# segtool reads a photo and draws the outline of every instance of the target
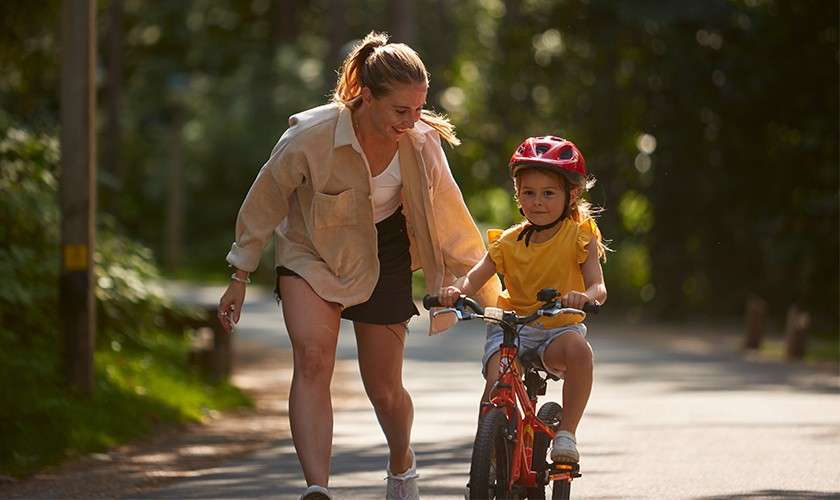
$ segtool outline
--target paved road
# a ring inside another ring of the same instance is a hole
[[[737,338],[718,329],[696,330],[665,328],[649,331],[596,318],[590,322],[590,341],[596,353],[596,381],[588,409],[578,433],[583,477],[572,485],[574,498],[611,499],[840,498],[840,380],[836,371],[832,374],[794,365],[744,360],[736,351]],[[464,322],[448,335],[427,337],[425,317],[413,321],[406,352],[405,383],[413,396],[416,410],[413,440],[421,475],[422,498],[462,498],[474,432],[476,403],[482,387],[478,364],[483,346],[483,325]],[[384,491],[385,444],[354,367],[355,346],[350,323],[342,325],[336,382],[357,396],[336,405],[332,489],[337,498],[380,499]],[[144,498],[296,498],[304,485],[290,439],[281,437],[266,450],[144,494]],[[252,295],[239,328],[239,341],[270,345],[288,345],[280,313],[269,296]],[[560,384],[554,384],[546,398],[560,400]],[[705,341],[691,340],[698,333]]]

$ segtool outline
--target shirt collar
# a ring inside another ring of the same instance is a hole
[[[361,150],[352,125],[352,118],[350,109],[346,106],[339,104],[339,113],[334,136],[334,148],[350,145],[357,150]]]
[[[343,105],[339,105],[339,114],[334,136],[334,148],[350,145],[355,150],[361,152],[362,150],[355,133],[352,122],[351,111],[349,107]],[[412,128],[406,131],[406,135],[411,138],[414,148],[420,150],[425,143],[427,134],[435,130],[433,128],[421,120],[418,120]]]

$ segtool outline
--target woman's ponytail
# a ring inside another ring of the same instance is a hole
[[[333,102],[340,103],[349,106],[361,95],[361,90],[364,85],[362,81],[362,71],[367,60],[377,47],[383,46],[388,43],[388,35],[384,33],[379,33],[371,31],[362,41],[357,44],[343,62],[332,98]]]

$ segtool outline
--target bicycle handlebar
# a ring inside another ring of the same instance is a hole
[[[463,295],[458,299],[457,299],[454,305],[457,308],[462,308],[467,307],[477,314],[484,314],[484,309],[475,300]],[[434,307],[446,307],[440,303],[438,296],[426,295],[423,299],[423,306],[428,310]]]
[[[543,289],[538,293],[537,299],[546,302],[538,311],[528,316],[516,316],[516,323],[521,324],[529,323],[541,316],[540,312],[549,309],[544,306],[553,307],[557,305],[555,300],[559,294],[555,289]],[[484,310],[475,300],[463,295],[454,303],[453,307],[457,309],[463,309],[468,308],[478,315],[484,315]],[[445,307],[440,302],[438,296],[426,295],[423,299],[423,305],[427,310],[433,307]],[[582,311],[588,314],[596,314],[600,312],[601,305],[597,303],[588,303],[583,306]],[[569,312],[580,311],[572,307]]]

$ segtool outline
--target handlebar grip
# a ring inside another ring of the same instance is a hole
[[[439,301],[438,296],[429,295],[425,295],[422,302],[424,307],[428,310],[434,307],[444,307]]]
[[[598,314],[600,310],[601,306],[600,304],[596,303],[585,303],[582,310],[588,314]]]

